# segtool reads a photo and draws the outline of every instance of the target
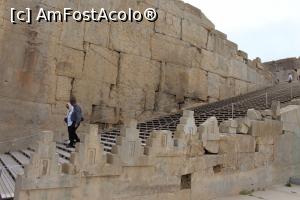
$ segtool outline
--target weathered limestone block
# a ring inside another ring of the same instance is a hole
[[[153,131],[148,139],[147,138],[145,149],[145,154],[147,155],[154,156],[162,154],[167,154],[174,150],[174,142],[172,138],[172,132],[168,131]]]
[[[247,75],[248,69],[247,71],[248,66],[244,63],[235,59],[230,59],[230,64],[228,70],[228,76],[231,77],[235,78],[240,80],[247,81]]]
[[[192,21],[197,24],[197,25],[202,26],[208,30],[213,30],[215,29],[215,25],[210,21],[200,9],[193,6],[187,3],[185,3],[184,6],[184,11],[183,15],[184,19],[186,19],[190,21]]]
[[[139,137],[139,131],[137,128],[137,121],[135,120],[130,120],[124,123],[126,124],[121,128],[121,135],[115,140],[117,140],[116,145],[112,147],[113,159],[112,163],[116,163],[121,162],[119,163],[123,166],[128,166],[145,165],[144,160],[142,158],[144,151],[144,149],[141,144],[141,140]]]
[[[206,48],[208,35],[208,30],[206,29],[202,26],[192,22],[192,21],[185,19],[183,19],[182,24],[182,38],[185,42],[186,41],[199,48]]]
[[[300,129],[300,121],[299,123],[300,115],[300,106],[296,105],[291,105],[280,109],[280,117],[283,124],[283,130],[293,132],[298,134]]]
[[[265,121],[251,121],[250,135],[257,137],[276,136],[282,134],[283,127],[282,122],[279,121],[266,119]]]
[[[186,88],[188,88],[188,75],[187,75],[185,67],[182,66],[169,63],[163,65],[162,72],[162,78],[163,76],[162,83],[162,88],[163,92],[165,92],[169,94],[178,95],[183,97],[185,92]]]
[[[178,17],[172,14],[159,9],[157,12],[158,12],[158,19],[155,23],[155,31],[159,33],[165,34],[173,37],[180,38],[181,36],[181,19]]]
[[[215,52],[217,43],[217,40],[222,39],[226,40],[227,39],[227,35],[215,29],[213,29],[209,31],[207,46],[207,50],[214,52]]]
[[[254,137],[246,135],[228,134],[224,135],[222,135],[220,141],[220,153],[253,153],[255,152],[256,142]]]
[[[207,73],[204,71],[200,69],[196,68],[191,68],[187,69],[188,82],[188,86],[185,92],[185,96],[195,98],[197,98],[205,101],[207,99],[208,93],[208,86],[209,86],[207,78]]]
[[[247,93],[248,88],[248,84],[247,82],[236,79],[235,82],[235,90],[234,88],[235,92],[235,96]]]
[[[210,117],[212,118],[207,119],[204,123],[200,125],[199,130],[200,136],[202,139],[203,145],[206,150],[211,153],[218,153],[219,151],[219,145],[220,135],[219,131],[218,122],[216,118],[214,117]]]
[[[238,126],[237,131],[238,134],[248,134],[249,130],[251,126],[251,120],[250,122],[249,118],[245,117],[246,118],[241,118],[237,119]]]
[[[131,118],[137,118],[144,110],[144,108],[146,100],[146,93],[143,89],[139,88],[135,88],[129,87],[125,85],[119,85],[118,88],[118,104],[121,109],[121,117],[122,119]],[[154,104],[156,102],[152,102],[154,106]]]
[[[230,63],[228,59],[223,56],[217,54],[213,52],[208,51],[204,49],[201,49],[201,54],[195,57],[192,64],[193,67],[201,68],[202,69],[212,73],[218,74],[222,76],[227,77],[228,75],[228,71],[229,65]]]
[[[160,63],[143,57],[126,54],[121,53],[120,67],[119,76],[120,82],[121,84],[126,85],[130,87],[136,87],[143,88],[149,90],[155,90],[158,88],[160,80]]]
[[[158,0],[156,4],[159,8],[165,11],[167,11],[173,14],[174,15],[181,17],[183,16],[183,12],[185,7],[185,3],[183,1],[175,0],[166,0],[162,1]],[[150,0],[147,0],[147,4],[149,1]],[[154,5],[154,3],[150,4],[153,5]]]
[[[168,63],[165,65],[163,65],[162,78],[163,76],[162,86],[162,90],[167,93],[175,95],[182,98],[185,97],[189,97],[198,98],[202,100],[207,100],[207,79],[206,72],[200,69],[196,68],[191,68],[187,69],[184,67],[177,65]]]
[[[247,135],[235,135],[234,137],[236,138],[237,144],[236,142],[237,146],[237,152],[240,153],[253,153],[255,152],[256,142],[254,137]]]
[[[57,55],[56,74],[61,76],[65,76],[73,78],[79,78],[82,76],[82,72],[84,63],[84,52],[79,50],[77,50],[70,48],[61,46],[58,48]]]
[[[93,43],[91,44],[99,45],[105,47],[109,47],[110,26],[111,25],[107,22],[104,22],[104,21],[100,23],[86,23],[85,29],[84,40],[86,42]]]
[[[187,43],[171,37],[165,36],[161,34],[154,34],[151,40],[152,56],[153,59],[172,63],[179,64],[186,66],[192,66],[192,62],[195,57],[199,54],[196,48],[192,47]]]
[[[69,100],[72,88],[72,79],[68,77],[60,76],[57,77],[56,85],[57,83],[56,90],[56,100],[63,101],[67,101]]]
[[[248,54],[245,52],[241,50],[238,50],[237,55],[243,58],[243,60],[248,60]]]
[[[73,49],[82,50],[84,49],[84,24],[86,23],[79,23],[72,21],[69,22],[64,24],[61,35],[60,40],[62,44],[63,45]]]
[[[228,95],[231,95],[227,92],[230,90],[228,86],[227,87],[227,82],[226,78],[221,77],[219,78],[220,88],[220,100],[225,99],[231,97]]]
[[[214,48],[215,46],[214,52],[218,53],[219,54],[229,58],[234,57],[237,55],[238,48],[237,44],[234,43],[226,39],[224,39],[218,35],[216,35],[215,37],[214,44],[215,42]]]
[[[247,71],[247,80],[252,83],[257,83],[257,73],[255,69],[251,67],[248,66],[247,69],[248,73]],[[254,87],[253,90],[255,89]]]
[[[208,96],[213,98],[218,99],[220,98],[220,77],[219,75],[208,72]]]
[[[127,22],[129,23],[115,23],[111,24],[110,47],[113,49],[118,51],[127,53],[141,56],[150,58],[151,57],[150,44],[151,35],[153,34],[153,29],[154,23],[144,22],[139,24],[135,23]]]
[[[260,112],[254,109],[248,109],[247,114],[247,118],[250,120],[262,120],[262,116]]]
[[[223,133],[236,134],[237,132],[238,124],[237,120],[231,119],[228,120],[221,123],[219,129],[220,127],[220,132]]]
[[[109,49],[98,46],[91,44],[88,48],[87,53],[85,58],[85,62],[83,70],[83,78],[88,80],[91,81],[99,81],[104,82],[110,84],[116,84],[116,81],[118,74],[119,55],[117,52],[109,50]]]
[[[254,169],[255,165],[254,159],[255,157],[255,153],[238,153],[237,163],[237,167],[239,170],[239,171],[243,172],[248,171]]]
[[[93,112],[91,118],[91,123],[102,123],[115,124],[119,122],[120,111],[119,109],[115,107],[112,107],[101,105],[97,106],[94,106],[93,108]]]
[[[156,101],[158,111],[161,111],[169,113],[178,108],[178,105],[176,99],[176,95],[173,95],[162,92],[157,92],[159,93],[156,93],[155,101]]]

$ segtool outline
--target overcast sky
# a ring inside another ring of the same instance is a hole
[[[215,24],[217,29],[227,34],[229,39],[238,44],[240,49],[247,52],[250,58],[261,57],[262,61],[267,61],[290,57],[300,57],[300,0],[183,0],[201,9],[204,14]]]

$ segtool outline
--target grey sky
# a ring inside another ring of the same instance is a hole
[[[240,49],[247,52],[250,58],[261,57],[263,61],[274,60],[289,57],[296,57],[300,56],[300,0],[183,0],[201,9],[206,16],[215,24],[217,29],[227,34],[229,39],[238,44]]]

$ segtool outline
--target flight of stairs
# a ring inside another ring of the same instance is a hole
[[[219,122],[234,118],[244,117],[246,114],[248,109],[253,108],[257,110],[264,110],[270,108],[272,101],[275,100],[279,101],[283,104],[287,104],[294,98],[300,97],[300,83],[293,83],[291,84],[282,84],[267,88],[217,102],[193,108],[195,119],[197,127],[198,126],[211,116],[216,116]],[[29,161],[34,149],[28,147],[28,149],[0,154],[0,199],[13,199],[14,195],[16,176],[24,173],[24,167]],[[182,112],[177,113],[144,122],[138,124],[138,128],[140,131],[140,137],[144,146],[146,140],[150,135],[153,130],[169,130],[174,132],[182,114]],[[116,136],[120,135],[120,130],[116,128],[104,131],[100,131],[99,136],[99,141],[103,144],[105,152],[110,153],[112,147],[116,141]],[[65,144],[61,142],[57,142],[57,153],[59,156],[59,164],[68,163],[71,153],[76,149],[70,148],[66,148]]]

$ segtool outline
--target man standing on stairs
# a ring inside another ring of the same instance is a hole
[[[69,137],[69,140],[70,142],[67,147],[72,148],[74,148],[74,145],[78,142],[80,142],[80,140],[76,132],[76,131],[80,125],[81,121],[83,121],[82,112],[82,111],[79,105],[77,104],[76,99],[73,95],[72,97],[71,95],[70,102],[68,105],[69,109],[66,121],[67,121]]]

